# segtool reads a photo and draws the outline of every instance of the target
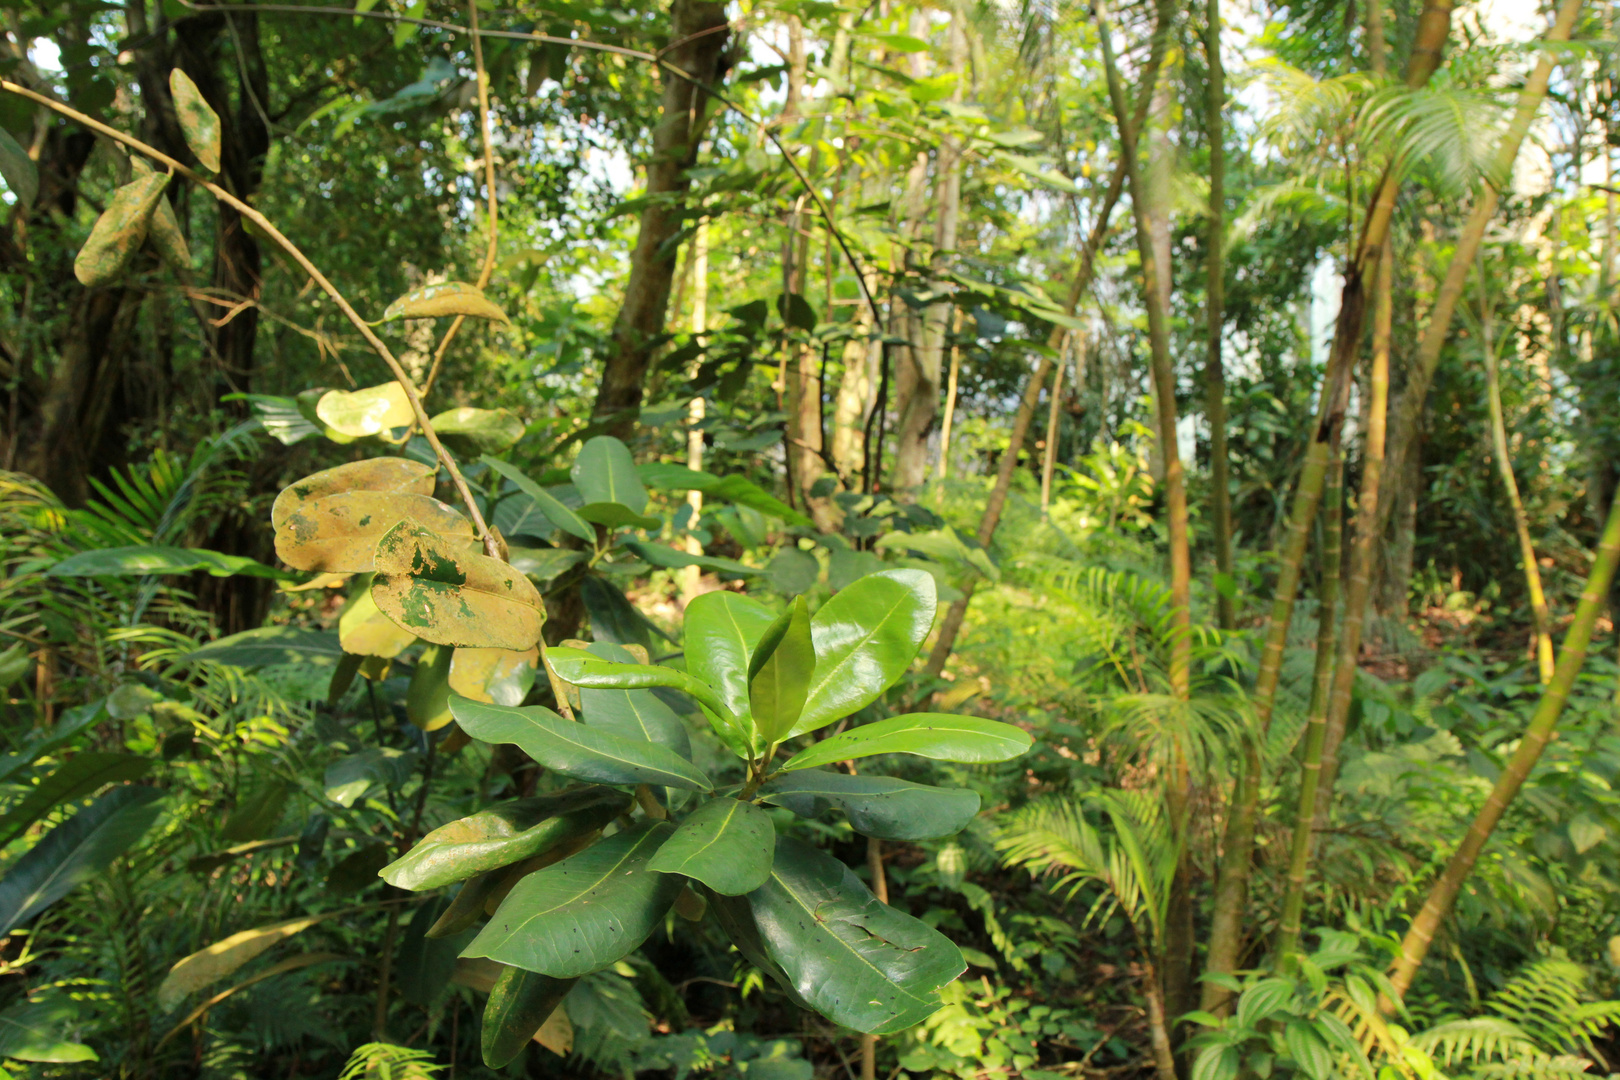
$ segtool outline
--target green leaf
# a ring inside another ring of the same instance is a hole
[[[738,896],[761,887],[770,876],[775,844],[775,831],[769,816],[759,808],[735,798],[719,798],[708,801],[687,817],[648,865],[651,870],[694,878],[719,895]]]
[[[709,496],[750,508],[793,525],[805,527],[812,525],[810,519],[791,508],[761,487],[739,475],[720,476],[670,463],[651,463],[636,467],[638,474],[646,485],[659,490],[698,490]]]
[[[380,783],[388,787],[397,789],[409,775],[414,765],[415,754],[388,747],[373,747],[341,758],[328,765],[324,773],[323,787],[326,797],[346,808],[352,806],[376,784]]]
[[[522,651],[465,648],[455,650],[448,677],[448,687],[462,696],[509,706],[520,705],[535,683],[539,661],[539,648]]]
[[[173,966],[156,991],[156,1002],[162,1011],[172,1011],[190,994],[230,975],[275,945],[326,919],[346,913],[338,909],[321,915],[301,917],[239,932],[214,943],[182,959]]]
[[[449,675],[455,652],[452,647],[430,644],[424,649],[412,671],[406,698],[406,716],[411,723],[424,731],[435,731],[449,724],[452,719],[448,710]]]
[[[665,687],[682,690],[699,702],[710,714],[711,722],[723,738],[738,727],[737,718],[730,713],[713,688],[685,672],[664,666],[631,664],[603,660],[581,650],[555,648],[548,650],[548,659],[560,678],[580,688],[633,690]]]
[[[662,544],[638,540],[627,540],[622,543],[623,547],[653,566],[674,569],[695,566],[721,573],[742,576],[758,575],[764,572],[761,568],[749,566],[731,559],[690,554]]]
[[[38,167],[25,150],[4,126],[0,126],[0,175],[26,213],[32,206],[38,194]]]
[[[558,548],[537,548],[509,545],[508,554],[510,565],[526,576],[540,588],[547,589],[565,573],[577,565],[588,560],[590,556],[588,552]]]
[[[696,597],[688,605],[684,624],[687,670],[702,683],[712,687],[734,721],[711,709],[711,721],[722,738],[739,753],[753,744],[756,735],[751,713],[747,675],[754,649],[776,617],[761,603],[728,591],[714,591]]]
[[[690,737],[684,724],[671,708],[650,689],[611,689],[581,688],[581,713],[582,722],[626,739],[647,741],[665,746],[686,759],[691,759]],[[634,655],[619,645],[598,641],[590,646],[588,651],[604,660],[634,663]]]
[[[804,707],[816,661],[807,602],[801,595],[765,632],[750,658],[748,673],[750,710],[760,737],[768,744],[780,741],[797,721]]]
[[[587,521],[613,529],[618,528],[635,528],[647,530],[655,530],[661,527],[662,521],[657,518],[640,514],[617,502],[591,502],[581,507],[578,512],[579,516]]]
[[[405,392],[398,382],[390,382],[353,391],[331,390],[321,396],[315,406],[316,415],[326,425],[341,434],[353,437],[369,437],[410,425],[415,416]]]
[[[248,668],[288,664],[335,665],[344,656],[337,632],[290,626],[265,626],[222,638],[189,653],[179,659],[179,663],[189,665],[204,661],[233,667]]]
[[[686,881],[681,876],[651,872],[647,864],[675,830],[666,822],[641,824],[606,839],[569,858],[523,878],[502,903],[491,920],[462,955],[481,956],[559,979],[576,978],[611,965],[636,949],[661,923]]]
[[[484,555],[465,550],[410,521],[400,521],[377,542],[375,560],[377,574],[371,593],[380,610],[402,628],[438,645],[527,651],[539,641],[544,619],[544,605],[532,582],[509,565]]]
[[[98,218],[89,237],[75,259],[74,268],[77,279],[88,288],[111,282],[123,271],[146,238],[150,222],[169,176],[155,173],[138,177],[115,191],[106,209]]]
[[[159,545],[136,545],[95,549],[70,556],[53,565],[45,574],[54,577],[138,576],[184,573],[203,571],[216,577],[239,575],[290,581],[293,575],[243,556],[235,556],[204,549],[192,549]]]
[[[1302,1020],[1289,1019],[1284,1031],[1284,1042],[1289,1055],[1311,1080],[1328,1080],[1333,1071],[1333,1057],[1327,1045],[1310,1024]]]
[[[578,979],[557,979],[509,965],[496,980],[484,1009],[481,1033],[481,1051],[486,1065],[493,1069],[501,1069],[519,1056],[576,983]]]
[[[910,841],[936,839],[957,834],[979,813],[980,795],[970,790],[941,788],[883,776],[855,775],[818,769],[792,772],[775,778],[759,788],[759,799],[784,807],[803,817],[817,817],[831,808],[843,810],[855,832],[880,839]]]
[[[485,455],[480,460],[486,465],[516,485],[519,490],[530,498],[546,518],[556,527],[594,545],[596,537],[591,525],[548,492],[507,462]]]
[[[1240,1071],[1240,1053],[1236,1047],[1230,1045],[1205,1047],[1195,1060],[1191,1073],[1191,1080],[1236,1080]]]
[[[618,503],[639,517],[644,513],[648,499],[646,490],[640,479],[629,450],[621,441],[610,436],[596,436],[583,445],[570,470],[570,475],[583,500],[587,505],[595,503]]]
[[[785,772],[878,754],[908,753],[938,760],[972,763],[998,762],[1016,757],[1027,751],[1034,741],[1028,733],[1012,725],[976,717],[937,713],[914,713],[858,727],[823,740],[793,756],[780,770]]]
[[[563,842],[601,828],[630,807],[631,797],[606,787],[585,786],[500,804],[437,828],[422,838],[407,854],[384,868],[381,875],[390,885],[414,891],[436,889],[535,856]]]
[[[75,887],[99,874],[140,839],[161,813],[163,792],[153,788],[129,785],[112,790],[49,831],[0,878],[0,934],[7,933],[50,906]]]
[[[151,766],[151,760],[139,756],[91,751],[82,751],[66,761],[31,789],[0,818],[0,849],[8,846],[30,826],[59,804],[87,797],[107,784],[136,780],[144,776]]]
[[[257,840],[268,836],[279,822],[288,799],[289,786],[285,780],[267,779],[241,799],[226,821],[220,832],[221,839],[237,842]]]
[[[279,493],[271,508],[271,525],[279,530],[290,515],[302,505],[328,496],[355,491],[364,491],[431,496],[435,488],[436,469],[434,465],[400,457],[382,457],[348,463],[311,474],[288,486]]]
[[[177,119],[187,144],[199,162],[210,172],[218,174],[221,167],[221,127],[218,115],[206,101],[194,81],[179,68],[171,70],[169,84]]]
[[[713,789],[706,775],[671,750],[656,744],[632,741],[583,724],[569,722],[542,707],[513,708],[478,702],[453,694],[450,704],[455,718],[468,735],[485,742],[516,744],[545,768],[574,779],[607,784],[651,784],[705,792]]]
[[[430,418],[435,431],[444,443],[454,451],[468,456],[495,453],[508,449],[522,439],[527,426],[516,414],[505,408],[489,409],[459,407],[438,414]]]
[[[411,291],[388,305],[381,321],[388,322],[403,319],[415,319],[459,316],[485,319],[510,324],[507,315],[475,286],[467,283],[451,281],[424,286]]]
[[[917,1024],[942,1007],[938,991],[967,969],[959,949],[935,929],[878,901],[845,864],[791,837],[779,837],[771,876],[764,886],[741,898],[713,896],[711,901],[726,922],[744,932],[732,934],[735,943],[764,969],[785,980],[785,989],[833,1022],[868,1034],[892,1034]]]
[[[816,613],[811,624],[817,662],[806,705],[788,737],[812,732],[877,700],[886,689],[903,676],[932,627],[936,606],[934,579],[924,571],[901,568],[868,575],[840,590]]]
[[[70,1063],[100,1060],[90,1046],[68,1040],[61,1032],[77,1026],[83,1021],[72,1001],[64,996],[56,996],[46,1001],[34,1002],[23,1001],[0,1012],[0,1057],[40,1063]]]
[[[1279,978],[1268,978],[1250,985],[1239,998],[1235,1018],[1239,1026],[1250,1028],[1284,1008],[1294,998],[1295,986],[1291,981]]]

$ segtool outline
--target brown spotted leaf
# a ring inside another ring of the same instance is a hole
[[[279,494],[272,507],[271,518],[273,527],[279,529],[288,516],[302,503],[332,495],[352,491],[396,492],[404,494],[431,495],[434,489],[435,467],[408,458],[386,457],[352,462],[312,474],[290,485]]]
[[[366,437],[409,425],[415,416],[405,391],[398,382],[390,382],[354,391],[331,390],[320,397],[315,406],[317,417],[326,425],[341,434],[353,437]]]
[[[184,272],[191,270],[191,253],[168,198],[159,198],[149,224],[148,238],[162,259],[175,270]],[[139,176],[154,174],[154,169],[141,157],[131,155],[130,162],[134,173]]]
[[[218,115],[206,101],[193,81],[181,69],[172,69],[169,82],[177,118],[188,146],[201,164],[212,173],[220,172],[220,123]]]
[[[375,560],[377,575],[371,592],[379,608],[401,627],[431,642],[459,647],[526,651],[536,646],[544,619],[541,597],[530,581],[513,567],[453,543],[411,521],[402,521],[377,542]]]
[[[384,322],[410,318],[434,318],[448,316],[463,316],[486,319],[509,324],[508,316],[474,285],[452,281],[425,286],[411,291],[389,305],[382,316]]]
[[[448,550],[460,550],[474,545],[473,525],[453,508],[428,496],[374,491],[351,491],[309,501],[296,507],[275,530],[275,547],[282,561],[295,569],[362,573],[375,568],[373,557],[379,539],[401,521],[409,521],[427,533],[439,536]]]
[[[77,278],[88,287],[100,286],[116,278],[124,269],[147,236],[150,222],[168,179],[168,175],[155,173],[138,177],[116,190],[106,209],[97,220],[88,239],[75,260],[74,268]]]

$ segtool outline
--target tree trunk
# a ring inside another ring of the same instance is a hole
[[[1371,202],[1356,252],[1346,269],[1340,307],[1317,414],[1287,522],[1270,618],[1254,689],[1251,694],[1260,739],[1269,731],[1285,646],[1303,566],[1308,537],[1327,474],[1330,444],[1343,418],[1343,404],[1352,358],[1360,346],[1365,309],[1365,280],[1374,269],[1387,240],[1397,187],[1394,175],[1386,172]],[[1241,950],[1260,788],[1259,771],[1262,765],[1256,744],[1244,750],[1244,773],[1240,776],[1227,818],[1206,966],[1210,973],[1232,974]],[[1451,25],[1452,0],[1425,0],[1406,73],[1408,88],[1425,85],[1441,60]],[[1226,1009],[1231,993],[1213,985],[1205,993],[1206,1010],[1217,1012]]]
[[[1609,511],[1591,571],[1563,643],[1553,677],[1544,692],[1522,739],[1466,834],[1402,941],[1400,954],[1389,976],[1396,992],[1405,994],[1487,841],[1555,733],[1555,726],[1583,664],[1596,618],[1605,605],[1620,555],[1620,491]]]
[[[701,342],[707,333],[708,256],[708,224],[706,218],[698,223],[692,238],[689,257],[692,263],[692,299],[691,330],[694,340]],[[687,467],[695,471],[703,470],[705,442],[701,425],[706,415],[706,399],[699,395],[692,398],[688,406]],[[689,602],[698,594],[702,568],[695,565],[681,569],[681,591],[684,602]],[[703,493],[695,489],[687,492],[687,503],[690,510],[690,529],[696,530],[703,506]],[[687,535],[686,551],[693,556],[702,555],[702,546],[695,535]]]
[[[614,325],[593,415],[607,422],[607,432],[624,438],[634,430],[651,356],[664,328],[676,258],[668,243],[682,228],[688,212],[684,202],[691,183],[686,173],[695,162],[703,128],[708,95],[697,84],[716,86],[724,75],[729,34],[724,6],[709,0],[674,0],[671,11],[673,48],[663,56],[668,63],[689,75],[690,80],[664,70],[660,118],[652,133],[652,156],[646,166],[646,197],[622,305]]]
[[[892,487],[897,497],[913,500],[928,476],[928,441],[938,411],[943,369],[943,357],[954,301],[947,300],[930,304],[923,317],[919,346],[910,350],[912,369],[908,392],[903,396],[897,428],[896,465]],[[932,266],[936,273],[953,257],[957,245],[964,149],[954,138],[943,139],[938,152],[935,203],[938,208]],[[965,96],[968,45],[961,17],[952,17],[949,29],[952,72],[956,77],[952,100],[959,104]],[[931,286],[937,293],[949,285],[936,277]]]
[[[1072,331],[1065,338],[1060,350],[1059,362],[1055,366],[1049,404],[1049,414],[1044,445],[1040,494],[1040,514],[1043,522],[1048,519],[1052,484],[1056,461],[1064,374],[1067,363],[1067,353],[1070,342],[1077,342],[1083,357],[1084,339],[1078,332]]]

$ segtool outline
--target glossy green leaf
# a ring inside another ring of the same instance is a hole
[[[54,577],[136,576],[173,574],[203,571],[216,578],[238,575],[283,580],[292,580],[293,575],[244,556],[235,556],[209,550],[158,545],[137,545],[94,549],[70,556],[53,565],[45,574]]]
[[[660,925],[686,880],[678,875],[654,873],[648,862],[676,830],[666,822],[641,824],[606,839],[561,862],[521,879],[464,955],[481,956],[559,979],[578,978],[614,963],[635,950]]]
[[[472,551],[458,550],[455,544],[409,521],[402,521],[377,541],[375,559],[377,574],[371,592],[380,610],[401,627],[430,642],[448,646],[526,651],[538,643],[544,619],[544,605],[532,582],[506,563]]]
[[[510,565],[526,576],[540,588],[545,589],[574,567],[590,558],[589,552],[559,548],[534,548],[509,545],[508,556]]]
[[[382,876],[390,885],[415,891],[439,888],[535,856],[563,842],[601,828],[630,807],[631,796],[607,787],[580,787],[500,804],[437,828],[422,838],[407,854],[384,868]]]
[[[703,804],[688,816],[650,862],[649,868],[659,873],[678,874],[695,879],[717,894],[734,896],[748,893],[762,886],[770,876],[775,846],[775,831],[768,814],[751,804],[734,798],[717,798]]]
[[[854,775],[826,770],[800,770],[776,777],[761,787],[757,796],[763,801],[784,807],[803,817],[817,817],[833,808],[842,809],[855,832],[875,838],[902,841],[919,841],[951,836],[961,831],[978,813],[981,797],[972,790],[941,788],[884,776]]]
[[[218,173],[221,167],[221,127],[218,115],[206,101],[194,81],[179,68],[171,70],[169,84],[176,115],[187,144],[197,159],[209,172]]]
[[[939,990],[967,969],[961,953],[948,939],[925,924],[878,901],[845,864],[791,837],[779,837],[770,878],[765,885],[741,898],[714,897],[712,901],[742,933],[732,936],[739,949],[756,948],[794,995],[837,1024],[870,1034],[892,1034],[917,1024],[941,1008]]]
[[[821,741],[793,756],[781,769],[785,772],[878,754],[907,753],[934,759],[970,763],[1006,761],[1027,752],[1033,741],[1030,734],[1010,724],[975,717],[937,713],[913,713],[858,727]]]
[[[596,537],[592,526],[555,497],[507,462],[485,455],[480,460],[486,465],[513,483],[523,494],[527,495],[554,526],[594,545]]]
[[[674,569],[695,566],[725,574],[741,576],[752,576],[764,573],[761,568],[749,566],[731,559],[690,554],[665,545],[648,541],[625,540],[622,546],[653,566]]]
[[[75,259],[74,268],[77,279],[88,288],[103,285],[115,279],[126,267],[147,236],[150,222],[169,176],[155,173],[138,177],[115,191],[107,207],[94,224],[91,234]]]
[[[643,740],[665,746],[687,759],[691,758],[690,736],[680,717],[651,689],[610,689],[582,688],[580,715],[584,723],[630,740]],[[636,658],[622,646],[605,642],[591,644],[588,652],[611,662],[634,663]]]
[[[448,707],[450,670],[456,650],[449,646],[430,644],[423,651],[413,669],[406,696],[406,716],[411,723],[425,731],[435,731],[449,724],[452,719]]]
[[[326,797],[344,807],[351,807],[376,784],[397,789],[409,776],[414,766],[415,754],[388,747],[372,747],[341,758],[328,765],[324,774],[324,790]]]
[[[647,507],[648,496],[639,476],[630,452],[623,442],[610,436],[598,436],[585,442],[571,467],[570,474],[585,503],[618,503],[639,517]]]
[[[86,797],[108,784],[136,780],[145,775],[152,763],[150,759],[133,755],[83,750],[64,762],[32,788],[0,818],[0,848],[6,847],[31,825],[60,804]]]
[[[747,674],[754,649],[776,617],[761,603],[728,591],[716,591],[699,595],[688,604],[684,625],[687,670],[697,679],[712,687],[735,721],[717,713],[711,717],[723,739],[737,751],[752,746],[756,736],[750,707]]]
[[[81,1026],[82,1019],[72,1000],[64,994],[32,1003],[25,998],[0,1012],[0,1057],[23,1061],[62,1064],[100,1060],[95,1051],[89,1046],[69,1040],[63,1033]]]
[[[479,702],[453,694],[450,708],[461,727],[472,737],[488,743],[514,743],[543,766],[563,776],[596,783],[629,785],[645,783],[698,791],[711,791],[712,785],[701,771],[672,751],[657,744],[631,741],[584,724],[569,722],[542,707],[512,708]]]
[[[708,496],[750,508],[766,515],[777,518],[791,525],[810,526],[812,522],[758,485],[739,475],[720,476],[670,463],[649,463],[637,467],[638,475],[647,486],[660,490],[698,490]]]
[[[5,127],[0,125],[0,176],[25,210],[30,209],[38,196],[38,169],[25,148],[21,146]]]
[[[505,408],[489,409],[458,407],[438,414],[430,418],[436,433],[444,443],[457,453],[469,456],[502,452],[515,444],[523,437],[527,426],[516,414]]]
[[[283,489],[278,495],[271,508],[271,524],[278,529],[299,506],[324,497],[354,491],[370,491],[431,496],[435,488],[436,469],[434,465],[402,457],[371,458],[334,467],[307,476]]]
[[[317,417],[330,428],[350,437],[369,437],[410,425],[415,416],[403,387],[397,381],[389,382],[353,391],[331,390],[321,396],[315,406]]]
[[[547,652],[552,667],[563,680],[581,688],[633,690],[666,687],[681,690],[695,699],[714,717],[723,718],[714,722],[722,735],[737,729],[736,718],[730,714],[713,687],[680,670],[657,665],[632,664],[605,660],[577,649],[553,648]]]
[[[657,518],[640,514],[619,503],[613,502],[595,502],[586,504],[579,509],[578,514],[585,521],[604,526],[610,529],[629,528],[648,530],[658,530],[662,525],[662,521]]]
[[[798,720],[808,695],[815,659],[807,601],[801,596],[768,628],[753,652],[748,669],[750,710],[760,737],[768,744],[780,741]]]
[[[508,316],[473,284],[450,281],[425,286],[411,291],[392,302],[385,310],[382,321],[460,316],[485,319],[509,324]]]
[[[790,736],[814,731],[873,702],[905,673],[932,626],[936,607],[934,578],[922,570],[902,569],[870,574],[840,590],[813,616],[812,627],[817,663],[806,705]]]
[[[478,875],[466,881],[454,895],[449,905],[427,932],[428,937],[438,939],[455,937],[479,923],[484,916],[486,902],[500,884],[507,872],[506,867],[499,870]]]
[[[637,645],[651,650],[652,640],[655,635],[671,640],[657,625],[653,623],[632,603],[621,589],[597,575],[588,575],[580,581],[580,595],[589,616],[591,632],[595,640],[612,642],[623,645]]]
[[[207,662],[244,668],[291,664],[336,665],[344,655],[337,632],[290,626],[265,626],[222,638],[182,656],[178,662],[184,664]]]
[[[8,868],[0,883],[0,933],[6,933],[29,920],[79,885],[99,874],[140,839],[161,814],[163,792],[154,788],[126,784],[107,793],[46,833],[38,843]]]
[[[578,979],[557,979],[521,968],[507,966],[492,988],[482,1017],[481,1048],[484,1063],[492,1069],[501,1069],[520,1055],[574,986]]]

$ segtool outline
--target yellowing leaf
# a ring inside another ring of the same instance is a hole
[[[151,219],[168,179],[167,174],[153,174],[139,177],[116,190],[106,209],[97,220],[88,239],[74,261],[75,276],[87,287],[99,286],[117,277],[124,269],[147,236]]]
[[[408,520],[400,522],[377,542],[375,557],[377,576],[371,592],[379,608],[403,628],[433,643],[470,648],[492,648],[523,651],[536,647],[544,618],[541,596],[527,578],[509,565],[470,551]]]
[[[278,529],[297,506],[316,499],[349,491],[372,491],[432,495],[436,467],[409,458],[385,457],[354,462],[321,471],[307,476],[284,489],[274,502],[271,512],[272,526]]]
[[[319,399],[315,407],[318,418],[329,427],[341,434],[356,437],[370,436],[409,425],[415,416],[405,391],[398,382],[390,382],[354,391],[330,390]]]
[[[169,82],[177,118],[188,145],[200,163],[210,172],[219,173],[221,165],[220,158],[221,142],[219,117],[206,101],[192,79],[179,69],[172,69]]]
[[[500,649],[456,649],[449,673],[449,686],[452,691],[472,699],[510,706],[519,706],[535,681],[539,659],[538,648],[522,651],[512,651]]]
[[[453,508],[428,496],[369,491],[352,491],[313,500],[296,508],[276,529],[275,544],[278,556],[288,565],[302,570],[363,572],[375,569],[374,556],[378,540],[401,521],[411,521],[415,527],[441,538],[445,544],[471,547],[474,535],[472,525]]]
[[[191,256],[190,251],[173,209],[167,199],[159,197],[149,224],[148,238],[159,255],[176,271],[185,272],[191,269]],[[131,155],[130,162],[134,173],[138,175],[154,175],[152,167],[141,157]]]
[[[239,932],[186,957],[174,965],[157,990],[158,1007],[166,1011],[171,1010],[187,996],[234,972],[276,944],[339,912],[331,912],[324,915],[299,918]]]
[[[448,316],[464,316],[509,323],[508,316],[474,285],[452,281],[425,286],[411,291],[389,305],[382,316],[384,322],[410,318],[434,318]]]
[[[345,654],[393,659],[416,640],[415,636],[401,629],[378,609],[367,584],[353,595],[339,618],[339,637]]]

